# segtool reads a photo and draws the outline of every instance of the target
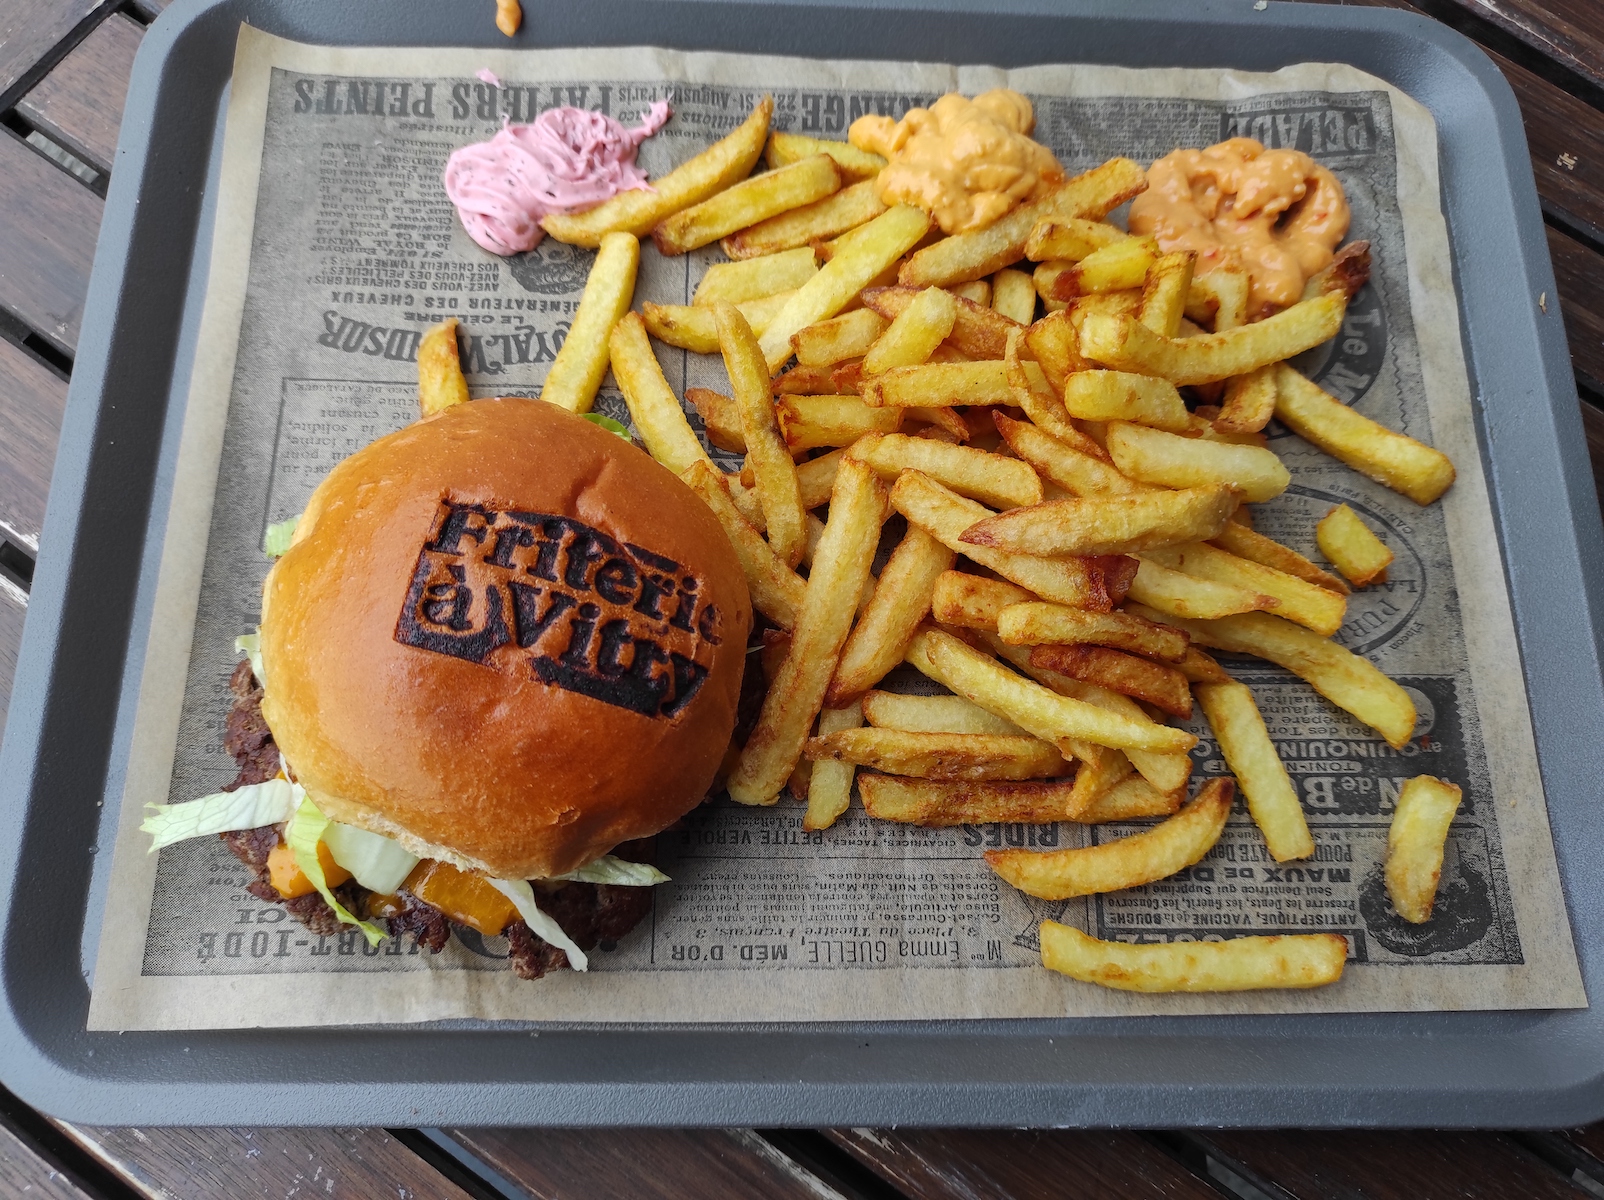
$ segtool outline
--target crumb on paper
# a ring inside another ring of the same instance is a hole
[[[1258,11],[1265,11],[1268,6],[1268,0],[1255,0],[1254,9]]]
[[[476,77],[481,81],[494,87],[500,87],[500,79],[488,68],[482,68],[476,72]]]
[[[514,36],[521,25],[522,19],[522,12],[519,0],[497,0],[496,23],[499,30],[508,37]]]
[[[1578,161],[1577,156],[1569,152],[1565,152],[1558,156],[1557,163],[1568,171],[1573,171]]]
[[[1547,301],[1547,296],[1546,291],[1540,293],[1538,304],[1542,312],[1546,314],[1548,310]]]

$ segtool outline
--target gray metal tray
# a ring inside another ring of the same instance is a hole
[[[239,22],[319,44],[506,45],[484,14],[468,19],[458,0],[177,0],[146,36],[134,73],[62,437],[0,768],[0,908],[3,918],[0,1078],[28,1102],[61,1117],[99,1124],[1214,1125],[1563,1126],[1604,1117],[1604,1011],[1067,1020],[519,1030],[456,1026],[291,1031],[89,1034],[80,932],[100,919],[89,885],[103,802],[116,803],[146,635],[178,426],[201,302],[208,191]],[[1595,997],[1604,978],[1604,904],[1590,881],[1604,873],[1604,828],[1595,817],[1604,717],[1595,598],[1604,596],[1604,541],[1519,113],[1507,84],[1477,47],[1444,27],[1399,11],[1276,4],[1261,12],[1248,0],[930,0],[863,7],[652,0],[544,0],[527,8],[524,45],[642,44],[830,57],[1276,68],[1299,61],[1340,59],[1389,80],[1429,106],[1440,127],[1443,184],[1467,353],[1557,847],[1585,979]]]

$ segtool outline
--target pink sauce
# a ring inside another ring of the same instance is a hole
[[[584,211],[625,190],[651,190],[645,174],[634,162],[639,145],[664,125],[672,113],[667,100],[652,105],[639,128],[628,129],[607,115],[572,107],[558,107],[542,113],[531,124],[507,125],[488,141],[458,149],[449,158],[443,177],[446,192],[456,207],[465,229],[477,244],[497,255],[510,255],[534,248],[544,235],[539,222],[547,213]]]

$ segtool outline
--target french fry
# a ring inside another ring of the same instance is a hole
[[[794,628],[807,586],[805,581],[781,561],[769,545],[741,515],[730,495],[729,487],[721,473],[707,461],[696,461],[682,475],[683,481],[707,503],[732,543],[745,575],[754,607],[783,630]]]
[[[1147,556],[1159,565],[1199,578],[1234,586],[1273,597],[1280,602],[1275,614],[1329,637],[1338,631],[1345,617],[1346,600],[1344,596],[1267,566],[1237,557],[1213,545],[1197,543],[1147,551]]]
[[[1185,659],[1189,641],[1183,631],[1142,619],[1125,612],[1095,613],[1037,601],[1024,601],[1004,608],[996,613],[995,626],[998,636],[1010,645],[1073,645],[1086,644],[1112,647],[1162,662],[1179,663]]]
[[[1144,557],[1128,592],[1130,599],[1173,617],[1187,619],[1213,619],[1279,607],[1280,602],[1273,597],[1242,587],[1203,579],[1166,567],[1151,559]]]
[[[970,433],[967,423],[957,410],[949,407],[912,407],[903,409],[906,421],[926,427],[913,432],[913,436],[941,441],[949,445],[960,445],[968,440]]]
[[[1075,430],[1087,448],[1073,447],[1045,433],[1036,426],[1013,420],[997,412],[993,417],[997,428],[1016,455],[1033,466],[1044,479],[1080,497],[1130,496],[1158,490],[1149,485],[1134,481],[1125,476],[1103,456],[1103,449]]]
[[[1131,235],[1107,223],[1076,218],[1062,218],[1041,221],[1032,229],[1024,248],[1024,258],[1034,262],[1052,260],[1081,261],[1096,252],[1114,244],[1132,239]]]
[[[925,235],[930,226],[930,218],[923,210],[900,204],[853,231],[850,244],[835,255],[813,278],[800,287],[763,336],[762,343],[771,374],[777,372],[791,354],[790,336],[803,328],[836,315]]]
[[[1007,669],[995,660],[943,631],[927,629],[913,638],[907,660],[924,674],[989,711],[1006,718],[1032,734],[1065,750],[1062,740],[1085,741],[1114,748],[1173,753],[1188,751],[1197,740],[1185,731],[1124,717],[1088,703],[1062,696]]]
[[[496,13],[495,22],[499,31],[509,38],[516,34],[522,23],[523,12],[519,0],[496,0]]]
[[[985,853],[987,864],[1003,879],[1022,892],[1041,899],[1056,900],[1115,891],[1161,880],[1201,860],[1219,839],[1232,806],[1234,787],[1229,778],[1206,781],[1196,797],[1176,814],[1147,831],[1101,845],[1052,851],[992,850]]]
[[[1422,775],[1409,779],[1400,790],[1389,831],[1385,873],[1388,894],[1398,914],[1405,920],[1419,925],[1430,919],[1438,888],[1447,834],[1463,795],[1460,787],[1435,777]]]
[[[1176,665],[1192,684],[1210,684],[1234,682],[1231,676],[1211,657],[1196,647],[1188,645],[1186,656]]]
[[[1033,593],[1005,581],[949,570],[937,578],[932,595],[932,616],[942,624],[960,627],[997,630],[1001,612],[1008,607],[1033,601]]]
[[[1056,303],[1067,308],[1082,294],[1077,288],[1075,273],[1078,265],[1070,260],[1050,259],[1038,264],[1032,275],[1033,285],[1040,299],[1049,306]]]
[[[1077,751],[1087,748],[1093,752],[1082,759],[1076,773],[1071,804],[1072,820],[1083,821],[1087,813],[1095,811],[1104,797],[1133,777],[1134,768],[1130,758],[1122,751],[1100,747],[1077,747]],[[1169,813],[1178,810],[1181,796],[1177,795],[1176,803],[1169,808]]]
[[[1136,317],[1143,325],[1164,337],[1173,338],[1178,335],[1193,274],[1196,255],[1192,252],[1179,252],[1157,256],[1143,286],[1143,295]]]
[[[651,232],[659,252],[668,256],[683,254],[775,216],[812,203],[839,190],[843,181],[834,159],[822,153],[744,180],[663,220]]]
[[[804,507],[811,510],[828,503],[840,462],[847,451],[843,448],[798,464],[797,471]]]
[[[1148,610],[1137,614],[1185,629],[1196,644],[1233,653],[1250,654],[1278,664],[1312,685],[1316,691],[1376,731],[1396,750],[1409,742],[1416,720],[1416,707],[1406,691],[1365,659],[1304,628],[1260,611],[1210,620],[1188,620]]]
[[[641,238],[669,216],[732,186],[749,175],[764,145],[773,108],[772,96],[764,96],[744,123],[720,141],[663,176],[652,180],[652,189],[623,191],[596,207],[577,214],[552,213],[541,221],[542,228],[559,242],[595,248],[607,232],[627,232]]]
[[[1262,431],[1274,414],[1276,400],[1275,369],[1273,365],[1259,368],[1227,380],[1220,415],[1214,419],[1215,429],[1223,433],[1254,433]]]
[[[1032,665],[1137,698],[1183,720],[1192,716],[1192,696],[1185,676],[1177,670],[1149,659],[1099,645],[1076,644],[1072,645],[1038,645],[1031,652]]]
[[[1068,376],[1074,372],[1087,369],[1091,366],[1079,354],[1079,335],[1068,310],[1049,314],[1030,326],[1023,335],[1028,354],[1039,364],[1055,398],[1061,396]]]
[[[962,445],[952,445],[896,434],[867,435],[848,449],[851,455],[869,464],[885,479],[894,482],[904,470],[917,470],[961,495],[995,507],[1010,508],[1041,503],[1042,490],[1039,476],[1025,462]]]
[[[714,264],[706,269],[693,296],[693,306],[710,306],[721,301],[737,304],[795,290],[811,280],[819,271],[812,249],[804,247],[734,262]]]
[[[1179,339],[1163,338],[1132,318],[1088,315],[1081,325],[1080,351],[1083,356],[1116,369],[1162,377],[1179,386],[1214,382],[1283,360],[1328,340],[1339,331],[1347,301],[1338,293],[1300,302],[1263,320],[1221,332]]]
[[[610,360],[613,373],[627,405],[634,425],[652,456],[676,474],[682,475],[694,461],[712,462],[689,425],[679,401],[669,387],[649,342],[640,314],[630,312],[614,326],[609,339]]]
[[[734,260],[748,259],[800,247],[809,247],[817,240],[833,238],[854,229],[886,211],[888,206],[880,200],[875,182],[867,180],[846,186],[834,194],[767,219],[722,239],[721,246],[727,256]]]
[[[864,382],[862,392],[865,402],[874,406],[921,407],[962,405],[1007,405],[1011,400],[1005,365],[1001,360],[963,363],[931,363],[896,368]]]
[[[1180,790],[1168,793],[1160,791],[1144,778],[1130,774],[1099,794],[1074,817],[1076,821],[1087,824],[1121,822],[1156,816],[1170,816],[1179,810],[1184,798]]]
[[[1215,536],[1226,523],[1236,503],[1236,493],[1229,486],[1217,485],[1173,491],[1154,491],[1114,497],[1108,496],[1047,501],[1014,508],[976,524],[962,533],[960,541],[1018,553],[1045,556],[1094,556],[1150,552]]]
[[[847,360],[864,356],[887,328],[888,322],[872,309],[861,308],[803,328],[791,336],[791,342],[799,364],[803,366],[830,366]]]
[[[608,334],[631,305],[639,260],[639,241],[633,234],[621,232],[604,235],[570,328],[542,386],[541,398],[580,415],[589,412],[609,365]]]
[[[990,281],[986,279],[978,279],[949,286],[948,292],[956,299],[965,299],[982,307],[990,307],[991,295]]]
[[[1004,312],[978,304],[955,295],[955,321],[947,343],[976,361],[1002,358],[1008,334],[1018,326]],[[919,288],[896,286],[866,289],[862,295],[864,305],[878,312],[889,320],[895,319],[921,293]]]
[[[1128,421],[1175,433],[1183,432],[1191,428],[1191,418],[1175,386],[1161,379],[1115,371],[1087,370],[1067,376],[1063,397],[1064,407],[1072,417],[1092,421]]]
[[[719,347],[716,324],[711,305],[681,306],[645,302],[642,306],[641,316],[648,332],[659,340],[694,353],[718,354]],[[787,291],[771,296],[741,302],[735,305],[755,332],[765,330],[795,292]]]
[[[685,400],[693,406],[701,417],[709,439],[717,447],[735,453],[745,454],[746,446],[739,409],[732,398],[710,389],[692,387],[685,389]]]
[[[1316,541],[1323,555],[1357,586],[1365,586],[1379,579],[1383,580],[1394,555],[1345,503],[1332,508],[1316,525]]]
[[[1220,533],[1210,540],[1213,544],[1242,558],[1265,565],[1330,590],[1346,595],[1349,589],[1341,579],[1324,571],[1299,553],[1251,529],[1241,518],[1249,511],[1244,507],[1237,510],[1232,519]]]
[[[911,525],[881,572],[873,594],[846,643],[826,697],[826,704],[839,708],[874,685],[903,660],[908,644],[929,611],[936,578],[953,565],[955,554],[919,528]]]
[[[1034,318],[1037,297],[1031,276],[1025,272],[1006,267],[992,275],[992,309],[1023,326],[1029,326]]]
[[[1229,992],[1270,989],[1306,989],[1334,984],[1340,979],[1347,954],[1347,941],[1339,934],[1320,934],[1240,937],[1224,941],[1139,944],[1098,940],[1070,926],[1044,920],[1039,930],[1044,967],[1080,981],[1123,991],[1154,993],[1193,992]]]
[[[1127,238],[1099,249],[1055,276],[1050,291],[1041,293],[1055,299],[1071,300],[1079,296],[1106,293],[1142,287],[1158,257],[1156,243],[1148,238]],[[1043,288],[1038,271],[1037,288]]]
[[[865,811],[875,818],[930,827],[943,827],[1000,822],[1043,824],[1071,820],[1074,786],[1070,779],[1039,782],[975,782],[926,780],[874,774],[859,780]]]
[[[791,650],[765,700],[757,723],[726,785],[733,801],[746,804],[772,804],[798,760],[836,668],[839,654],[849,633],[858,598],[868,578],[885,511],[885,488],[867,467],[846,458],[841,464],[832,495],[829,520],[817,550],[793,631]]]
[[[983,277],[1023,259],[1026,243],[1039,221],[1071,218],[1101,217],[1147,187],[1145,171],[1129,159],[1117,158],[1064,183],[1040,199],[1021,205],[984,229],[950,236],[912,255],[899,271],[898,283],[908,287],[943,286]]]
[[[895,432],[901,425],[904,411],[898,408],[870,408],[857,396],[837,395],[833,396],[784,396],[775,404],[781,431],[787,446],[793,453],[821,447],[847,447],[865,434]]]
[[[771,391],[775,396],[790,395],[812,395],[841,394],[844,390],[836,385],[833,378],[834,368],[796,365],[771,380]]]
[[[1277,402],[1275,415],[1289,428],[1330,455],[1372,479],[1425,506],[1439,498],[1455,481],[1455,467],[1445,454],[1408,436],[1393,432],[1336,400],[1296,371],[1283,364],[1276,367]]]
[[[810,831],[822,830],[831,826],[849,807],[856,766],[846,761],[823,761],[812,763],[803,828]],[[853,704],[849,706],[823,709],[818,717],[818,734],[823,737],[859,727],[863,719],[859,705]]]
[[[873,727],[847,730],[807,740],[804,752],[810,760],[844,760],[889,774],[941,780],[1021,780],[1058,775],[1068,768],[1056,747],[1032,736],[1021,737],[901,731]]]
[[[924,363],[951,332],[956,319],[956,303],[952,294],[937,287],[923,290],[895,319],[864,356],[863,367],[864,375],[879,375],[892,368],[916,366]]]
[[[1199,686],[1193,689],[1229,767],[1244,795],[1249,812],[1260,829],[1272,857],[1278,862],[1311,857],[1316,849],[1294,787],[1268,733],[1249,687],[1235,682]]]
[[[739,474],[720,475],[736,509],[747,524],[758,533],[762,533],[767,525],[756,490],[744,483]]]
[[[420,340],[418,351],[420,414],[426,417],[470,400],[467,383],[461,368],[456,333],[460,321],[453,316],[431,327]]]
[[[1301,299],[1308,299],[1319,295],[1336,292],[1351,300],[1368,280],[1371,266],[1370,245],[1368,241],[1356,241],[1343,246],[1328,265],[1307,280]]]
[[[1238,488],[1246,501],[1259,504],[1281,494],[1290,483],[1290,473],[1275,453],[1267,449],[1184,437],[1124,421],[1108,423],[1106,448],[1116,467],[1129,478],[1173,488],[1193,488],[1223,483]]]
[[[870,690],[862,699],[863,718],[874,727],[915,732],[982,734],[1002,736],[1026,736],[1018,726],[979,707],[961,697],[953,695],[921,696]]]
[[[1185,317],[1220,332],[1240,327],[1247,322],[1247,307],[1251,286],[1251,277],[1240,269],[1221,266],[1193,279],[1185,308]]]
[[[713,305],[723,357],[740,416],[748,463],[755,475],[754,484],[764,515],[768,541],[781,560],[794,569],[800,562],[806,542],[805,514],[795,466],[778,426],[775,407],[769,395],[769,377],[759,344],[749,325],[732,304],[723,301]]]
[[[1099,600],[1095,583],[1085,563],[1078,559],[1047,559],[1018,555],[961,543],[962,531],[992,513],[985,506],[967,499],[916,470],[904,470],[892,490],[892,505],[909,520],[947,546],[1043,598],[1078,607],[1109,607],[1106,595]]]
[[[861,150],[846,142],[814,138],[794,133],[775,132],[770,134],[766,150],[766,163],[773,170],[818,154],[826,154],[833,158],[844,177],[853,181],[872,181],[887,162],[882,156]]]

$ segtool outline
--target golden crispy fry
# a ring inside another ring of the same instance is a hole
[[[1160,255],[1156,258],[1144,284],[1141,304],[1137,314],[1138,320],[1148,328],[1164,337],[1173,338],[1178,335],[1193,274],[1195,255],[1192,251]]]
[[[729,187],[748,176],[762,150],[773,108],[772,97],[764,96],[747,120],[728,136],[660,178],[653,179],[651,191],[634,190],[622,192],[594,208],[578,214],[552,213],[541,221],[544,231],[563,243],[595,248],[605,233],[619,231],[644,236],[666,218]]]
[[[1335,255],[1332,262],[1307,280],[1301,299],[1308,299],[1319,295],[1336,292],[1351,300],[1368,280],[1371,266],[1370,245],[1368,241],[1356,241],[1343,246]]]
[[[1303,989],[1328,985],[1340,980],[1347,953],[1346,939],[1336,934],[1249,936],[1224,941],[1141,944],[1098,940],[1070,926],[1044,921],[1039,929],[1044,967],[1078,980],[1118,990],[1154,993],[1189,992],[1228,992],[1268,989]]]
[[[808,740],[804,751],[811,760],[843,760],[891,774],[941,780],[1020,780],[1053,776],[1067,771],[1067,765],[1055,747],[1035,737],[916,732],[862,727]]]
[[[1280,602],[1273,597],[1239,586],[1201,579],[1165,566],[1145,556],[1128,591],[1129,598],[1173,617],[1192,619],[1215,619],[1242,613],[1278,608]]]
[[[1042,824],[1078,819],[1072,816],[1074,785],[1069,779],[1038,782],[990,782],[938,781],[873,774],[859,781],[865,810],[875,818],[931,827],[942,827],[999,822]]]
[[[912,255],[899,272],[899,283],[909,287],[940,286],[981,278],[1023,259],[1026,243],[1039,221],[1100,217],[1147,188],[1145,172],[1132,160],[1117,158],[1068,181],[1040,199],[1020,206],[984,229],[950,236]]]
[[[1249,511],[1244,507],[1238,509],[1233,518],[1220,533],[1210,540],[1213,544],[1242,558],[1268,566],[1324,588],[1346,595],[1349,590],[1340,578],[1322,570],[1305,557],[1278,542],[1254,531],[1243,520]]]
[[[519,0],[496,0],[496,25],[499,31],[509,38],[516,34],[522,23],[522,9]]]
[[[805,327],[836,315],[925,235],[931,225],[929,215],[911,206],[901,205],[891,209],[850,233],[850,244],[838,251],[813,278],[801,287],[763,335],[762,343],[771,373],[777,372],[791,354],[790,336]]]
[[[710,389],[691,387],[685,390],[685,400],[695,408],[701,417],[709,439],[717,447],[735,453],[746,453],[746,444],[740,421],[740,411],[732,398]]]
[[[916,470],[904,470],[892,491],[892,502],[897,511],[951,549],[1047,599],[1077,607],[1109,607],[1107,595],[1098,596],[1100,580],[1094,581],[1084,561],[1077,559],[1047,559],[1018,555],[961,543],[960,536],[965,529],[992,513],[981,504],[968,500]]]
[[[1363,586],[1385,578],[1387,569],[1395,556],[1345,503],[1332,508],[1316,526],[1316,540],[1322,554],[1356,585]]]
[[[956,299],[964,299],[983,307],[990,307],[991,291],[989,280],[980,279],[953,285],[948,289],[950,294]]]
[[[721,301],[738,304],[796,290],[817,275],[818,269],[812,249],[803,247],[736,262],[714,264],[707,268],[693,296],[693,305],[708,306]]]
[[[948,570],[938,577],[932,593],[932,616],[942,624],[960,627],[996,630],[1001,612],[1011,606],[1034,601],[1033,593],[1004,581]]]
[[[1158,491],[1150,485],[1134,481],[1125,476],[1103,456],[1103,450],[1083,434],[1072,430],[1084,445],[1084,449],[1067,444],[1036,427],[996,413],[994,419],[997,428],[1014,453],[1034,467],[1042,477],[1075,495],[1083,497],[1104,497],[1123,496]]]
[[[995,626],[999,638],[1012,645],[1036,646],[1046,644],[1063,645],[1086,644],[1112,647],[1162,662],[1179,663],[1185,659],[1189,641],[1184,632],[1122,612],[1096,613],[1038,601],[1027,601],[1008,606],[996,614]]]
[[[903,660],[909,642],[929,611],[936,579],[953,565],[955,554],[919,528],[911,526],[881,572],[873,594],[842,651],[825,703],[838,708],[874,685]]]
[[[882,477],[893,483],[904,469],[918,470],[956,492],[985,504],[1006,508],[1038,504],[1042,495],[1041,480],[1027,463],[967,446],[946,444],[899,434],[867,435],[851,447],[849,453],[872,466]]]
[[[1278,362],[1324,342],[1339,331],[1347,302],[1339,293],[1301,302],[1260,321],[1226,331],[1175,340],[1157,335],[1134,319],[1089,315],[1081,325],[1080,352],[1086,357],[1114,368],[1162,377],[1177,385],[1196,385],[1220,380]]]
[[[1425,506],[1438,498],[1454,483],[1455,468],[1446,455],[1407,436],[1391,431],[1336,400],[1284,363],[1276,368],[1277,399],[1276,416],[1294,432],[1366,476]]]
[[[771,380],[771,391],[775,396],[788,395],[810,395],[841,394],[846,390],[834,384],[834,367],[813,367],[796,365]]]
[[[1101,792],[1072,819],[1087,824],[1121,822],[1150,817],[1172,815],[1179,810],[1184,799],[1182,789],[1167,793],[1160,791],[1144,778],[1131,774]]]
[[[775,132],[770,135],[766,151],[766,163],[773,170],[818,154],[827,154],[833,158],[844,177],[853,181],[873,181],[887,162],[882,156],[858,149],[846,142],[814,138],[792,133]]]
[[[1077,288],[1075,273],[1078,265],[1070,260],[1050,259],[1039,264],[1032,275],[1033,286],[1041,300],[1050,307],[1056,303],[1067,308],[1082,294]]]
[[[1188,646],[1186,656],[1176,665],[1192,684],[1220,684],[1234,682],[1231,676],[1210,656],[1195,646]]]
[[[604,234],[571,326],[543,384],[540,398],[578,414],[589,412],[609,365],[608,334],[631,305],[639,260],[639,242],[631,233]]]
[[[1063,395],[1064,407],[1072,417],[1093,421],[1127,421],[1177,433],[1187,431],[1191,426],[1191,417],[1175,387],[1161,379],[1115,371],[1089,370],[1071,374],[1067,377]]]
[[[892,368],[917,366],[926,362],[934,351],[951,332],[956,319],[956,301],[951,293],[932,287],[924,290],[900,313],[865,355],[863,365],[864,375],[879,375]]]
[[[963,363],[930,363],[896,368],[863,383],[862,392],[865,402],[875,406],[907,407],[912,406],[988,405],[1009,404],[1010,396],[1005,365],[1001,360]]]
[[[1215,429],[1222,433],[1254,433],[1262,431],[1274,414],[1276,399],[1275,366],[1265,366],[1227,380],[1220,415],[1214,419]]]
[[[1025,893],[1042,899],[1059,900],[1125,889],[1160,880],[1200,861],[1220,838],[1232,805],[1235,788],[1228,778],[1207,781],[1196,797],[1174,816],[1144,832],[1101,845],[1052,851],[994,850],[985,852],[986,863],[1003,879]]]
[[[814,509],[828,502],[840,462],[847,451],[843,448],[798,464],[797,471],[805,509]]]
[[[1107,223],[1076,218],[1061,218],[1041,221],[1032,230],[1025,244],[1024,257],[1034,262],[1052,260],[1081,261],[1096,252],[1116,243],[1131,240],[1131,235]]]
[[[1186,317],[1219,332],[1240,327],[1247,322],[1247,307],[1251,286],[1250,276],[1238,268],[1220,267],[1201,276],[1195,276],[1190,287],[1185,310]]]
[[[1262,612],[1248,613],[1215,620],[1186,620],[1148,610],[1138,614],[1186,629],[1195,643],[1229,652],[1251,654],[1275,663],[1304,679],[1319,693],[1377,731],[1396,750],[1411,740],[1417,712],[1407,692],[1368,661],[1304,628]]]
[[[1281,603],[1274,611],[1279,616],[1305,626],[1324,636],[1331,636],[1340,628],[1345,617],[1346,601],[1344,596],[1267,566],[1237,557],[1213,545],[1198,543],[1148,551],[1147,556],[1160,565],[1199,578],[1230,585],[1273,597]]]
[[[907,660],[926,675],[982,707],[1017,724],[1026,731],[1065,750],[1064,741],[1085,741],[1118,749],[1149,750],[1166,754],[1188,751],[1197,740],[1185,731],[1121,716],[1094,705],[1062,696],[1009,670],[994,659],[940,630],[926,630],[914,637]]]
[[[661,254],[674,256],[705,246],[730,234],[835,193],[841,188],[842,178],[833,159],[821,154],[751,177],[663,220],[652,231],[653,240]]]
[[[911,407],[903,410],[906,420],[926,427],[915,431],[913,436],[940,441],[950,445],[960,445],[969,438],[969,428],[963,417],[955,409],[947,407]]]
[[[1172,488],[1193,488],[1222,483],[1238,488],[1247,502],[1257,503],[1278,497],[1290,483],[1290,473],[1274,452],[1263,448],[1185,437],[1122,421],[1109,423],[1106,448],[1116,467],[1131,478]]]
[[[709,506],[732,543],[745,574],[754,607],[783,630],[794,628],[806,587],[805,581],[782,562],[758,533],[741,515],[730,496],[729,487],[721,473],[708,461],[697,461],[681,477]]]
[[[844,187],[834,194],[775,216],[724,238],[720,246],[731,260],[747,259],[811,245],[816,241],[835,237],[856,228],[886,211],[888,206],[879,198],[875,181],[868,180]]]
[[[863,696],[862,707],[865,720],[874,727],[915,732],[982,734],[1014,737],[1025,736],[1024,731],[1012,723],[985,710],[961,697],[953,695],[921,696],[871,690]]]
[[[1106,293],[1142,287],[1158,258],[1156,242],[1145,238],[1127,238],[1097,250],[1056,276],[1049,292],[1042,293],[1056,299],[1068,300],[1079,296]],[[1042,287],[1038,275],[1038,291]]]
[[[1028,326],[1033,322],[1037,297],[1031,275],[1008,267],[997,272],[992,278],[992,309],[1023,326]]]
[[[1095,811],[1105,796],[1133,777],[1133,763],[1123,751],[1094,746],[1077,745],[1077,758],[1082,750],[1091,751],[1080,763],[1075,776],[1070,819],[1083,822],[1088,812]],[[1176,803],[1169,809],[1170,813],[1179,808],[1179,800],[1185,798],[1178,795]]]
[[[783,562],[794,569],[800,562],[806,542],[805,513],[794,463],[779,430],[774,405],[770,397],[768,372],[759,344],[749,325],[732,304],[720,302],[714,306],[723,358],[732,386],[747,448],[747,463],[754,472],[754,486],[763,510],[769,543]]]
[[[609,347],[612,371],[628,407],[633,424],[652,456],[674,473],[682,475],[695,461],[712,462],[689,425],[679,401],[669,387],[650,345],[641,316],[632,312],[625,315],[614,327],[609,339]]]
[[[746,484],[737,473],[721,476],[735,507],[741,516],[752,529],[760,533],[764,532],[766,524],[760,501],[754,488]]]
[[[1278,862],[1311,857],[1316,850],[1295,788],[1271,740],[1249,687],[1234,682],[1199,686],[1194,691],[1229,767],[1244,795],[1250,813],[1260,829],[1272,857]]]
[[[884,487],[867,467],[848,459],[841,463],[832,495],[829,520],[816,553],[793,633],[790,651],[765,699],[759,719],[727,784],[731,799],[744,804],[772,804],[798,761],[837,664],[839,653],[848,636],[859,596],[867,580],[886,509]]]
[[[791,342],[799,364],[803,366],[829,366],[865,355],[887,327],[888,321],[870,309],[864,307],[806,327],[791,336]]]
[[[418,350],[420,415],[429,416],[470,399],[467,383],[461,368],[456,333],[460,321],[453,316],[430,328],[421,339]]]
[[[955,320],[947,345],[977,361],[1002,358],[1008,333],[1018,327],[1003,312],[977,304],[960,296],[954,296]],[[900,287],[867,288],[862,295],[864,306],[874,309],[889,320],[899,316],[920,292],[918,288]]]
[[[1222,484],[1174,491],[1154,491],[1135,494],[1048,501],[1015,508],[980,522],[963,533],[961,541],[1024,554],[1095,556],[1147,552],[1213,537],[1225,525],[1236,502],[1234,490]]]
[[[718,353],[719,347],[716,325],[710,305],[684,306],[644,302],[641,315],[649,333],[660,340],[695,353]],[[764,330],[795,293],[788,291],[771,296],[740,302],[735,306],[755,332]]]
[[[1031,652],[1032,665],[1139,699],[1183,720],[1192,716],[1192,696],[1186,678],[1180,671],[1151,660],[1099,645],[1037,645]]]
[[[819,447],[847,447],[865,434],[895,432],[901,425],[904,410],[896,408],[870,408],[859,397],[847,395],[829,396],[784,396],[776,404],[781,431],[787,446],[793,453]]]
[[[1049,314],[1030,326],[1023,335],[1025,352],[1039,364],[1055,399],[1062,394],[1067,379],[1073,372],[1088,369],[1090,365],[1078,353],[1079,336],[1068,310]]]
[[[849,808],[855,771],[854,763],[842,761],[813,762],[807,797],[807,809],[803,819],[803,828],[811,831],[829,828]],[[824,737],[859,727],[863,720],[859,705],[853,704],[847,707],[822,709],[818,719],[818,735]]]
[[[1408,780],[1400,790],[1389,832],[1385,874],[1388,894],[1398,914],[1405,920],[1417,924],[1429,921],[1438,888],[1446,840],[1452,820],[1463,797],[1460,787],[1425,774]]]

